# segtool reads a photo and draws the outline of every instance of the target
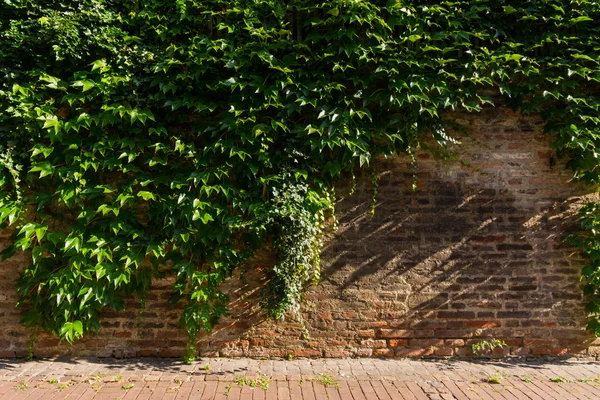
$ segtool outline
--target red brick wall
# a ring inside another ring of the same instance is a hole
[[[256,305],[264,279],[263,268],[273,261],[267,252],[256,260],[256,268],[228,283],[233,312],[210,334],[198,338],[201,355],[269,357],[304,356],[319,357],[370,356],[470,356],[472,343],[493,338],[503,339],[509,347],[497,353],[516,355],[566,354],[595,355],[594,338],[585,332],[585,317],[579,273],[583,262],[576,252],[561,244],[561,237],[577,228],[573,214],[587,192],[585,188],[569,181],[571,175],[561,162],[550,168],[551,138],[541,134],[541,122],[536,116],[520,117],[505,109],[487,109],[476,115],[453,114],[448,117],[471,132],[446,160],[423,151],[418,154],[418,190],[411,193],[412,174],[406,157],[395,157],[375,163],[380,181],[375,216],[369,214],[372,189],[369,170],[356,178],[356,194],[348,197],[351,181],[339,183],[337,213],[340,226],[324,246],[321,284],[309,291],[304,309],[305,330],[296,322],[277,323],[266,321]],[[180,311],[167,304],[170,284],[164,281],[156,283],[144,311],[140,337],[138,333],[137,304],[132,301],[124,313],[105,313],[101,332],[71,346],[41,334],[35,346],[35,355],[44,356],[64,353],[105,356],[181,356],[186,342],[185,332],[177,326]],[[28,332],[18,324],[19,313],[15,308],[14,280],[26,261],[22,256],[0,264],[0,357],[25,356]]]

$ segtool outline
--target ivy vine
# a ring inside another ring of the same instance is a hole
[[[318,259],[323,222],[334,205],[333,182],[340,175],[368,165],[374,156],[404,153],[412,157],[421,137],[433,136],[443,147],[449,141],[440,112],[459,109],[475,112],[494,101],[485,93],[500,91],[508,105],[525,113],[540,112],[558,155],[567,157],[577,179],[593,185],[598,183],[600,48],[600,4],[585,0],[491,1],[241,0],[116,1],[42,2],[30,0],[7,0],[0,3],[0,225],[14,228],[12,245],[2,253],[6,259],[17,251],[31,250],[31,263],[17,282],[25,325],[50,331],[71,342],[100,327],[99,314],[103,308],[122,309],[125,297],[136,295],[142,300],[155,276],[172,275],[175,279],[172,301],[186,303],[181,320],[192,342],[201,329],[209,330],[226,310],[227,298],[218,288],[236,269],[245,265],[256,250],[270,243],[279,254],[263,303],[268,315],[279,318],[298,309],[304,287],[318,278]],[[588,283],[590,327],[600,334],[600,260],[596,228],[600,215],[597,205],[583,207],[584,232],[570,241],[588,253],[591,262],[583,271]]]

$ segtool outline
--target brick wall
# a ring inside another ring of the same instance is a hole
[[[256,258],[255,268],[226,285],[232,301],[232,313],[209,335],[200,336],[198,347],[202,355],[269,357],[303,356],[316,357],[359,357],[468,356],[473,343],[494,338],[503,339],[510,347],[496,350],[497,354],[525,355],[568,354],[595,356],[594,338],[585,332],[585,317],[579,272],[583,261],[574,251],[561,244],[561,237],[577,228],[572,215],[587,194],[585,187],[569,182],[571,175],[560,162],[550,168],[551,138],[541,134],[541,122],[536,116],[520,117],[505,109],[487,109],[476,115],[453,114],[448,116],[471,133],[447,157],[435,157],[424,151],[418,154],[418,190],[411,193],[412,176],[406,157],[395,157],[375,163],[380,182],[375,215],[369,213],[372,189],[369,170],[356,178],[356,194],[349,196],[351,181],[339,182],[337,213],[340,229],[330,237],[323,251],[322,282],[308,293],[304,309],[305,329],[297,322],[267,322],[256,306],[264,280],[264,269],[274,261],[268,251]],[[35,345],[35,355],[42,356],[67,353],[79,355],[118,356],[181,356],[186,342],[185,332],[177,326],[180,311],[168,305],[170,281],[157,281],[148,299],[139,336],[136,304],[133,300],[122,313],[105,312],[101,332],[71,346],[41,334]],[[28,332],[18,324],[19,312],[15,309],[14,280],[26,261],[22,255],[0,264],[0,357],[24,356]]]

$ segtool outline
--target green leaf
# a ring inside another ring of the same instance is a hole
[[[572,54],[572,57],[575,59],[581,59],[589,61],[596,62],[596,60],[595,60],[589,56],[584,54]]]
[[[74,248],[76,252],[79,252],[81,243],[81,239],[77,236],[72,236],[74,237],[68,237],[66,238],[64,247],[65,251],[66,252]]]
[[[36,144],[32,150],[32,157],[34,157],[42,153],[44,157],[48,157],[52,152],[55,148],[52,146],[46,146],[42,144]]]
[[[209,213],[197,210],[193,212],[192,221],[195,221],[199,219],[201,220],[203,224],[206,224],[214,220],[212,216]]]
[[[32,257],[34,264],[38,263],[42,257],[44,252],[44,248],[40,246],[35,246],[32,250]]]
[[[62,326],[60,330],[60,335],[66,339],[70,343],[79,338],[83,336],[83,325],[81,321],[77,320],[73,322],[65,322]]]
[[[298,179],[302,178],[305,180],[309,179],[308,178],[308,172],[305,170],[298,170],[294,172],[294,176],[296,180],[300,180]]]
[[[519,62],[523,57],[523,55],[519,54],[506,54],[505,57],[505,61],[515,61]]]
[[[146,191],[139,191],[138,193],[137,191],[137,196],[142,198],[147,201],[149,200],[153,200],[155,199],[155,195],[153,193]]]
[[[90,80],[80,80],[75,82],[71,85],[74,87],[82,87],[82,91],[85,92],[95,87],[96,86],[95,82],[94,82]]]
[[[574,24],[582,22],[593,21],[593,18],[591,18],[587,16],[578,16],[580,17],[573,18],[569,20],[569,21],[570,24]]]
[[[39,177],[42,178],[49,175],[52,175],[55,169],[54,165],[53,165],[48,161],[44,161],[37,163],[33,164],[33,165],[29,172],[35,172],[39,171],[40,173]]]

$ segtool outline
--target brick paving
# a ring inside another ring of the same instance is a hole
[[[563,399],[600,399],[600,362],[578,360],[516,360],[488,361],[347,359],[296,360],[202,359],[188,366],[175,359],[151,359],[61,358],[53,360],[36,360],[32,361],[0,360],[0,400],[42,399],[153,400],[209,399],[232,400],[316,400],[320,399],[353,400],[394,400],[457,399],[461,400],[482,399],[540,400]]]

